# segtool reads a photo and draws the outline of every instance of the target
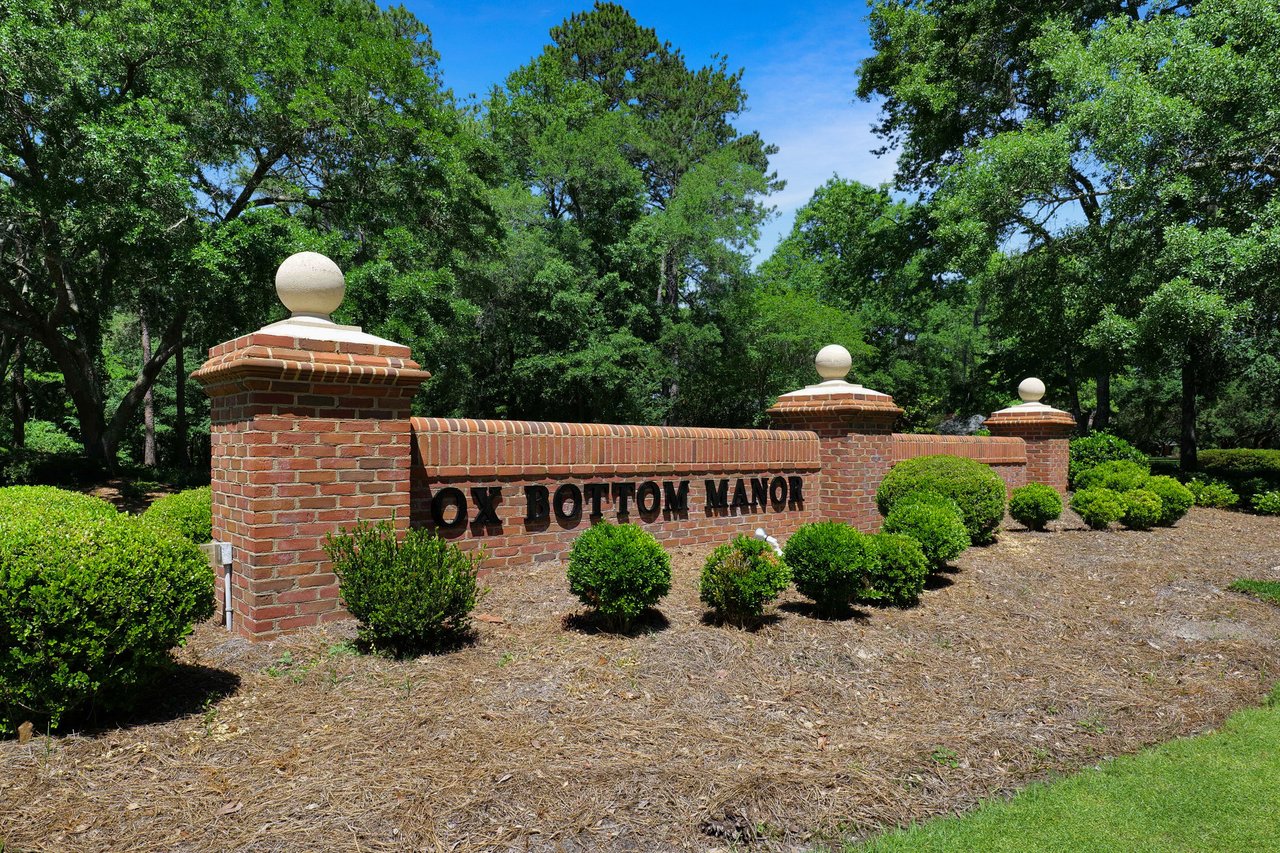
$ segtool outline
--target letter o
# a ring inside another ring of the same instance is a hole
[[[431,500],[431,514],[432,520],[436,527],[445,530],[455,530],[466,525],[468,511],[466,497],[460,489],[453,487],[446,487],[438,491]],[[451,504],[456,510],[454,518],[448,522],[444,520],[446,509]]]
[[[577,520],[582,514],[583,503],[581,489],[572,483],[566,483],[556,489],[553,499],[553,508],[557,519],[561,524]],[[566,512],[564,507],[567,501],[572,501],[574,505],[573,512]]]

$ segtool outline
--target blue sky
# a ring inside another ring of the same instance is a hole
[[[870,52],[864,3],[813,2],[790,4],[771,2],[622,2],[641,25],[654,28],[660,38],[680,48],[691,66],[708,64],[715,53],[726,54],[731,68],[745,68],[743,84],[748,96],[748,110],[736,123],[741,131],[759,130],[764,140],[781,148],[771,162],[788,187],[771,199],[779,214],[766,228],[757,251],[762,258],[791,227],[795,211],[833,174],[875,185],[892,179],[893,157],[877,158],[869,152],[879,144],[871,131],[878,107],[854,99],[856,64]],[[444,81],[461,99],[471,94],[482,98],[513,69],[531,60],[549,40],[549,29],[573,13],[591,8],[591,0],[512,3],[489,2],[461,3],[412,0],[405,5],[431,29]]]

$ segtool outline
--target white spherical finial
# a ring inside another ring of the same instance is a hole
[[[1018,392],[1021,399],[1026,403],[1038,403],[1044,395],[1046,390],[1044,383],[1036,377],[1028,377],[1021,382],[1018,387]]]
[[[340,306],[345,292],[344,276],[340,268],[329,258],[319,253],[307,251],[294,254],[285,260],[277,270],[275,282],[279,299],[291,312],[294,317],[302,316],[330,320],[329,315]]]
[[[848,374],[852,365],[851,355],[845,347],[835,344],[823,347],[815,356],[815,364],[817,371],[824,381],[843,380]]]

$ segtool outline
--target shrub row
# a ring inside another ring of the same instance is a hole
[[[1080,472],[1077,478],[1077,490],[1072,498],[1071,507],[1093,529],[1104,529],[1117,520],[1128,529],[1145,530],[1157,526],[1174,526],[1196,501],[1196,494],[1170,476],[1151,476],[1145,464],[1127,460],[1113,460],[1098,464]]]
[[[28,719],[54,729],[68,717],[92,711],[127,708],[139,695],[138,687],[156,678],[169,658],[169,650],[188,634],[194,621],[213,615],[213,570],[195,545],[159,524],[119,513],[103,500],[50,487],[0,488],[0,732],[9,732]]]

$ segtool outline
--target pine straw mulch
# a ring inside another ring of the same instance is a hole
[[[607,850],[806,849],[831,839],[963,809],[1034,780],[1218,725],[1235,709],[1257,702],[1280,672],[1280,608],[1224,590],[1238,576],[1280,579],[1280,522],[1239,514],[1197,509],[1174,530],[1090,532],[1073,520],[1044,535],[1010,529],[994,547],[969,550],[910,611],[865,609],[842,621],[819,621],[794,596],[783,601],[776,618],[752,632],[705,623],[695,588],[703,553],[677,553],[674,590],[645,630],[627,637],[597,632],[578,619],[558,565],[540,565],[494,578],[477,644],[454,653],[399,662],[350,654],[350,623],[257,645],[231,640],[213,624],[199,626],[171,690],[150,708],[149,718],[67,736],[0,742],[0,836],[11,850]]]

